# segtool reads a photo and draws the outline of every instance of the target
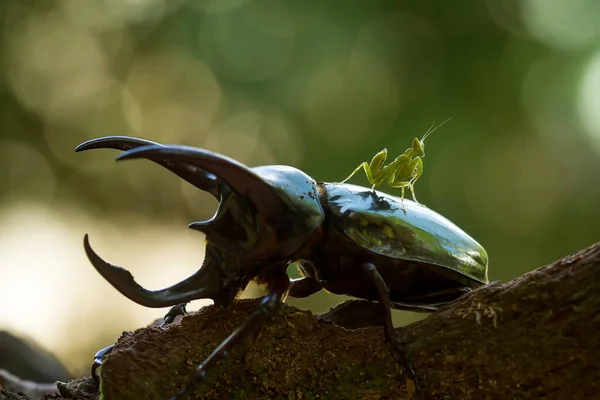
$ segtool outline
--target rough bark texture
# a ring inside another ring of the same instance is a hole
[[[600,251],[600,243],[504,284],[494,283],[466,295],[437,313],[398,331],[412,356],[424,399],[585,399],[600,398]],[[408,396],[401,368],[396,365],[384,341],[382,327],[348,330],[316,318],[311,313],[284,306],[281,313],[266,324],[254,344],[241,346],[212,370],[197,392],[200,399],[402,399]],[[252,312],[257,301],[240,301],[228,311],[208,306],[167,328],[150,327],[124,334],[102,368],[101,391],[106,399],[167,399],[186,383],[196,364],[203,359]],[[53,398],[94,399],[98,394],[98,386],[86,379],[59,385],[61,395]],[[0,399],[26,397],[9,397],[0,391]]]

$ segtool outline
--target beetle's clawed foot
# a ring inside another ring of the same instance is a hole
[[[92,365],[91,371],[91,375],[92,377],[95,381],[99,381],[98,370],[99,367],[101,367],[103,360],[103,358],[112,352],[113,348],[114,348],[114,344],[113,344],[98,351],[94,356],[94,361]]]
[[[113,344],[102,349],[97,352],[94,356],[94,361],[92,365],[91,371],[91,375],[94,380],[99,381],[98,370],[102,365],[104,359],[107,355],[111,353],[115,345]],[[183,316],[187,313],[186,308],[186,303],[182,303],[174,306],[170,309],[164,317],[162,322],[159,326],[163,326],[168,325],[174,322],[177,316]]]
[[[391,313],[392,305],[389,296],[388,289],[382,277],[379,273],[375,265],[371,263],[363,263],[362,266],[367,276],[372,282],[377,294],[383,317],[385,339],[390,344],[392,354],[397,363],[403,367],[407,376],[407,390],[412,398],[416,393],[419,397],[420,394],[415,371],[404,343],[400,340],[392,323]],[[408,383],[412,380],[412,384]]]
[[[405,372],[406,388],[407,392],[411,398],[416,396],[418,399],[420,396],[420,392],[418,382],[414,368],[410,359],[406,345],[395,335],[389,338],[386,333],[386,339],[390,345],[392,354],[397,364],[401,365]]]
[[[186,400],[196,387],[199,384],[203,381],[206,380],[206,376],[207,368],[202,366],[205,364],[198,367],[194,376],[187,385],[183,388],[174,396],[168,399],[171,400]]]
[[[171,308],[164,317],[163,322],[159,325],[162,326],[167,325],[172,323],[175,322],[176,318],[179,316],[184,316],[187,314],[186,305],[188,303],[181,303],[171,307]]]
[[[193,376],[185,387],[169,400],[183,400],[188,398],[198,384],[206,379],[207,370],[217,361],[223,358],[227,358],[231,350],[242,341],[255,339],[267,318],[275,314],[279,309],[289,290],[290,284],[289,278],[286,274],[282,274],[274,279],[270,284],[270,291],[263,299],[258,307],[246,322],[239,327],[220,344],[196,369]]]

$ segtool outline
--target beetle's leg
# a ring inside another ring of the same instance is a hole
[[[290,282],[289,296],[296,298],[304,298],[309,296],[319,291],[323,288],[321,284],[317,281],[309,277],[305,277],[301,278],[293,279]]]
[[[384,326],[384,317],[380,310],[380,304],[366,300],[349,300],[335,306],[326,312],[317,314],[317,318],[322,321],[327,321],[348,329],[356,329],[375,326]]]
[[[162,326],[170,324],[174,322],[177,316],[184,316],[187,314],[186,305],[188,303],[181,303],[171,307],[171,308],[163,318],[163,322],[158,326]]]
[[[296,298],[304,298],[318,292],[323,288],[321,283],[317,281],[314,277],[316,274],[314,265],[309,260],[297,260],[289,265],[295,264],[300,272],[302,277],[297,279],[290,279],[290,285],[289,296]]]
[[[167,325],[173,323],[177,316],[183,316],[187,313],[186,308],[186,303],[181,303],[172,307],[163,318],[163,322],[159,326]],[[110,353],[113,349],[115,345],[113,344],[98,351],[94,356],[94,361],[92,365],[91,371],[91,375],[94,380],[98,380],[97,370],[102,364],[104,357]]]
[[[384,315],[380,311],[380,304],[366,300],[348,300],[332,308],[328,311],[316,315],[318,319],[331,322],[339,326],[349,329],[356,329],[365,327],[380,326],[385,326]],[[396,309],[414,312],[429,313],[438,311],[440,304],[435,304],[431,305],[427,304],[416,304],[396,302],[391,302],[391,308]]]
[[[415,392],[418,392],[418,385],[414,369],[404,347],[404,343],[399,339],[393,326],[391,314],[391,302],[389,296],[389,292],[385,282],[377,270],[374,264],[370,263],[363,263],[362,266],[374,284],[378,298],[384,313],[384,330],[386,338],[391,344],[395,350],[397,350],[401,357],[400,361],[401,361],[408,375],[408,378],[413,381]]]
[[[263,298],[259,307],[250,317],[246,322],[237,329],[218,346],[196,369],[189,383],[174,396],[169,400],[180,400],[185,399],[198,383],[204,380],[208,369],[221,357],[226,357],[231,349],[242,340],[247,339],[254,339],[257,335],[266,319],[276,313],[287,297],[290,286],[290,281],[287,274],[283,273],[276,277],[276,279],[269,285],[270,289],[269,293]]]
[[[385,326],[384,315],[375,311],[381,307],[379,304],[366,300],[348,300],[332,308],[328,311],[318,314],[318,319],[330,322],[348,329],[355,329],[372,326]],[[415,312],[426,313],[430,313],[438,311],[440,307],[449,303],[473,289],[467,287],[442,290],[420,297],[405,298],[399,301],[391,301],[390,305],[392,309]],[[289,295],[292,296],[291,290]]]
[[[437,311],[442,306],[450,303],[472,290],[471,287],[458,287],[449,289],[445,289],[430,293],[420,296],[416,296],[408,298],[404,298],[392,303],[392,308],[399,309],[404,309],[406,305],[415,309],[419,308],[431,311]]]
[[[97,370],[102,364],[103,358],[112,351],[115,345],[113,344],[100,350],[94,355],[94,360],[91,369],[91,375],[94,380],[98,381],[99,379],[98,375],[97,374]]]

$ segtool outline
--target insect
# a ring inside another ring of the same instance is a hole
[[[417,202],[415,194],[414,185],[423,173],[423,158],[425,155],[425,146],[424,142],[427,137],[450,119],[450,118],[434,128],[434,123],[423,136],[422,139],[414,138],[411,147],[387,165],[384,165],[388,155],[387,147],[376,154],[372,159],[370,163],[364,162],[359,165],[349,176],[340,183],[345,183],[350,179],[362,168],[365,172],[367,178],[373,189],[386,181],[389,187],[401,189],[401,199],[404,199],[405,189],[408,188],[411,192],[414,201]]]
[[[317,182],[300,170],[289,166],[273,165],[250,168],[230,158],[207,150],[184,146],[164,145],[131,137],[105,137],[86,142],[77,147],[76,151],[104,148],[123,150],[116,160],[148,159],[168,169],[196,187],[213,195],[220,202],[215,214],[210,220],[191,223],[190,228],[203,232],[206,237],[206,256],[200,269],[189,277],[165,289],[150,291],[137,284],[129,271],[106,262],[92,248],[86,233],[84,248],[89,259],[98,272],[123,295],[143,306],[156,308],[173,306],[166,318],[172,321],[175,315],[184,312],[183,304],[196,299],[212,299],[216,306],[227,307],[251,280],[266,283],[268,291],[257,310],[198,366],[188,384],[171,399],[183,399],[191,393],[217,359],[226,355],[238,341],[255,338],[268,316],[274,315],[288,295],[297,298],[310,296],[324,288],[330,292],[378,302],[383,316],[385,337],[410,380],[417,386],[415,373],[392,325],[391,309],[432,311],[471,290],[487,283],[488,256],[482,246],[451,222],[434,211],[409,200],[403,205],[400,198],[352,184]],[[292,261],[299,264],[303,277],[295,279],[289,278],[285,270]],[[107,348],[97,354],[96,365],[100,364]],[[403,213],[404,206],[411,212]]]

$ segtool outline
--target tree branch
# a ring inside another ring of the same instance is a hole
[[[447,307],[423,320],[398,330],[410,353],[418,376],[423,399],[571,399],[600,398],[600,323],[600,243],[587,249],[529,273],[505,284],[495,283],[469,293]],[[382,328],[345,329],[317,318],[309,312],[284,305],[281,313],[266,324],[254,344],[240,347],[211,371],[206,382],[199,387],[199,398],[292,399],[322,398],[327,399],[407,399],[404,377],[384,342]],[[167,399],[186,383],[196,364],[202,360],[251,313],[257,304],[256,300],[241,301],[230,309],[224,310],[209,306],[167,328],[149,327],[123,335],[102,369],[102,390],[107,399]],[[87,399],[98,389],[88,381],[81,380],[58,386],[63,398]],[[87,382],[86,394],[80,387]]]

